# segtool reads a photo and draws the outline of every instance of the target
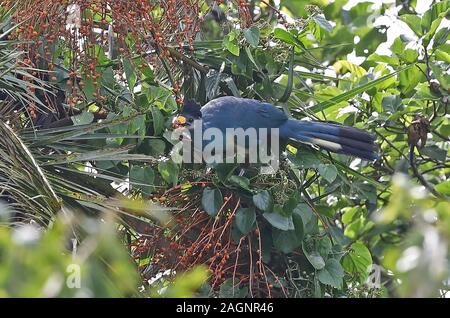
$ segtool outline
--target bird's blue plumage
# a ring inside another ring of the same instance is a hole
[[[202,124],[203,131],[207,128],[217,128],[224,132],[229,128],[244,128],[242,129],[254,128],[258,129],[263,128],[269,129],[274,128],[279,128],[279,136],[281,140],[293,139],[301,142],[315,145],[333,152],[346,154],[369,160],[373,160],[378,157],[376,144],[374,144],[375,138],[373,135],[363,130],[334,123],[319,121],[304,121],[289,119],[284,112],[271,104],[251,99],[240,98],[228,96],[218,98],[209,102],[198,111],[200,106],[192,102],[188,102],[185,106],[181,114],[189,119],[199,119],[201,113]]]
[[[278,128],[285,123],[288,119],[284,112],[278,109],[271,104],[251,99],[247,99],[228,96],[218,98],[209,102],[204,106],[201,109],[203,124],[206,127],[216,127],[220,129],[231,128],[241,128],[245,129],[250,128]]]

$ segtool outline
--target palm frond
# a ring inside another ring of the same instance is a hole
[[[86,172],[87,163],[113,159],[120,161],[135,161],[155,163],[157,159],[150,156],[130,153],[131,147],[111,148],[104,148],[100,146],[94,149],[78,147],[76,152],[59,154],[55,151],[63,140],[67,142],[79,142],[78,138],[85,136],[86,138],[109,125],[122,124],[130,119],[126,117],[119,120],[90,125],[71,126],[64,129],[58,128],[41,131],[24,131],[20,138],[6,123],[0,121],[0,133],[4,136],[0,142],[0,198],[8,202],[18,212],[12,222],[20,222],[33,220],[41,225],[48,225],[64,205],[72,209],[85,211],[88,215],[96,215],[108,212],[117,215],[119,221],[134,228],[138,231],[142,231],[149,220],[167,224],[169,210],[152,202],[142,203],[133,208],[139,200],[131,202],[126,195],[122,194],[111,186],[111,182],[122,183],[127,181],[126,176],[116,175],[109,171]],[[101,133],[105,140],[112,137],[107,133]]]
[[[7,124],[0,120],[0,133],[2,137],[0,140],[0,181],[1,187],[0,198],[4,199],[12,205],[18,211],[24,212],[19,218],[29,215],[33,215],[35,220],[44,225],[48,223],[60,208],[61,204],[58,197],[43,171],[28,148]]]

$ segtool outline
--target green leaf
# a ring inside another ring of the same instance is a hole
[[[346,227],[344,231],[344,235],[349,238],[354,240],[356,238],[369,230],[374,227],[374,223],[363,216],[361,216],[357,218],[347,226]]]
[[[448,39],[450,34],[450,28],[442,28],[436,33],[434,37],[433,48],[436,48],[440,46],[445,43]]]
[[[372,203],[376,203],[377,201],[377,194],[376,189],[373,185],[365,183],[358,182],[354,182],[352,186],[354,189],[370,202]]]
[[[250,182],[248,178],[241,176],[233,175],[231,176],[230,176],[228,180],[232,183],[246,190],[250,190],[249,186],[250,184]]]
[[[157,136],[161,135],[164,129],[164,121],[165,121],[164,117],[161,112],[157,107],[151,107],[152,118],[153,124],[154,135]]]
[[[366,70],[363,68],[346,60],[338,60],[340,61],[335,62],[333,66],[335,68],[335,72],[338,74],[344,74],[348,72],[352,74],[357,77],[361,77],[367,74]]]
[[[446,89],[450,89],[450,75],[437,65],[433,63],[431,66],[434,75],[443,89],[448,90]]]
[[[88,100],[92,100],[93,98],[93,93],[95,92],[95,88],[93,82],[95,82],[91,79],[82,78],[85,84],[85,85],[83,89],[84,94],[86,95],[86,99]]]
[[[274,37],[288,44],[292,44],[294,45],[296,44],[296,40],[293,35],[289,32],[283,29],[279,28],[275,28],[274,33]]]
[[[179,167],[177,164],[170,160],[166,160],[168,161],[163,161],[159,162],[158,166],[158,170],[164,180],[168,183],[174,186],[176,185],[178,181]]]
[[[416,35],[421,36],[422,34],[421,23],[421,19],[419,16],[412,14],[404,14],[399,17],[400,20],[406,23],[409,27]]]
[[[320,15],[315,15],[313,16],[313,20],[323,29],[329,32],[333,31],[333,27],[328,20],[326,20],[325,16],[322,14],[318,14]]]
[[[391,95],[383,97],[381,104],[382,104],[384,111],[388,112],[392,114],[396,112],[401,109],[402,105],[402,100],[399,96],[395,95]]]
[[[316,270],[320,270],[324,268],[326,263],[324,259],[317,250],[314,249],[314,245],[313,242],[309,241],[307,242],[303,242],[302,246],[303,252],[306,257],[311,264]]]
[[[123,64],[124,70],[126,77],[128,85],[129,90],[133,93],[134,88],[137,80],[137,75],[136,75],[134,67],[130,59],[123,59]]]
[[[294,165],[300,169],[318,168],[318,166],[322,164],[322,162],[315,154],[310,151],[307,151],[299,150],[295,156],[290,156],[289,160],[290,159]]]
[[[280,103],[286,103],[288,100],[292,92],[293,87],[294,63],[294,57],[295,53],[293,48],[292,50],[291,48],[289,65],[288,72],[288,78],[286,88],[282,96],[279,100]]]
[[[223,42],[223,46],[231,53],[236,56],[239,56],[240,54],[240,48],[234,32],[230,32],[229,34],[224,37]]]
[[[252,208],[239,208],[237,212],[235,217],[236,225],[241,233],[245,235],[249,233],[253,228],[256,220],[256,215],[255,210],[252,206]]]
[[[367,58],[367,61],[381,62],[384,63],[394,66],[398,66],[399,65],[399,61],[398,57],[394,56],[381,55],[374,53]]]
[[[313,280],[314,286],[313,288],[314,292],[314,297],[317,298],[323,298],[324,296],[323,290],[322,290],[320,282],[317,276],[314,276],[314,282]]]
[[[435,145],[430,145],[432,146],[427,146],[421,149],[420,148],[420,153],[431,158],[445,163],[447,155],[447,150],[442,149]]]
[[[401,55],[404,50],[406,46],[407,45],[403,42],[401,37],[397,37],[394,41],[390,48],[391,51],[397,55]]]
[[[325,259],[329,259],[328,258],[329,253],[332,251],[332,243],[328,236],[326,236],[316,241],[317,250],[321,256]]]
[[[359,242],[356,242],[351,245],[349,253],[345,255],[342,259],[342,265],[345,271],[350,273],[359,277],[359,281],[362,282],[367,278],[369,271],[368,272],[369,267],[372,263],[372,257],[370,252],[368,248],[364,244]]]
[[[375,180],[349,167],[341,162],[334,160],[334,165],[338,167],[341,170],[365,181],[379,189],[384,189],[385,187],[382,183],[378,182]],[[327,158],[323,155],[321,155],[322,158]]]
[[[347,207],[343,209],[345,211],[342,215],[341,219],[344,224],[347,225],[354,221],[355,219],[361,215],[361,209],[358,207]]]
[[[417,58],[418,58],[419,54],[416,50],[409,49],[405,49],[400,56],[403,61],[407,63],[412,63],[416,62]]]
[[[115,117],[109,118],[101,122],[93,123],[83,127],[75,126],[71,126],[55,128],[39,131],[35,133],[42,134],[43,137],[33,141],[33,146],[35,147],[39,145],[47,145],[72,138],[91,133],[104,128],[112,128],[123,125],[140,114],[134,114],[124,117]],[[127,124],[124,126],[127,127]]]
[[[275,205],[275,206],[274,210],[278,212],[278,210],[280,214],[287,217],[291,216],[293,213],[293,211],[296,207],[298,203],[297,199],[293,197],[290,197],[284,204],[281,209],[280,206],[281,205]]]
[[[315,208],[319,214],[323,215],[330,218],[334,217],[335,213],[335,211],[333,208],[333,207],[326,205],[316,205]]]
[[[439,127],[439,133],[440,133],[446,137],[450,137],[450,124],[444,124]]]
[[[293,217],[296,215],[300,216],[302,220],[304,230],[304,234],[312,234],[317,232],[318,230],[318,221],[317,217],[309,206],[305,203],[301,203],[297,205],[297,206],[293,211]]]
[[[71,117],[72,121],[75,126],[78,125],[86,125],[92,123],[94,119],[94,114],[90,112],[85,111],[80,114],[75,116],[73,116]]]
[[[292,217],[295,230],[295,235],[296,233],[297,238],[300,242],[303,240],[305,232],[305,228],[304,226],[302,217],[298,214],[293,212]]]
[[[338,289],[342,287],[343,282],[344,272],[340,263],[334,258],[331,258],[326,261],[325,267],[319,271],[318,271],[317,275],[320,282],[324,284],[329,285]]]
[[[440,193],[447,195],[450,195],[450,181],[445,181],[435,186],[435,190],[439,192]]]
[[[294,230],[294,225],[292,217],[285,217],[278,213],[274,212],[272,213],[264,213],[263,216],[272,226],[278,229],[283,231]]]
[[[273,199],[271,194],[266,190],[263,190],[258,193],[254,195],[253,196],[253,202],[257,208],[263,211],[271,211],[273,207]]]
[[[328,100],[315,105],[308,109],[315,113],[333,106],[343,101],[347,101],[357,95],[371,89],[371,88],[375,87],[383,82],[388,79],[398,74],[400,74],[411,67],[411,65],[405,67],[390,74],[381,77],[375,80],[368,82],[350,90],[344,93],[334,97]]]
[[[337,175],[337,169],[334,165],[330,164],[322,164],[318,166],[318,170],[321,176],[330,183],[331,183],[336,179]]]
[[[162,140],[157,139],[153,139],[148,141],[148,144],[150,148],[149,150],[149,154],[153,156],[157,157],[163,154],[166,146],[165,142]]]
[[[301,245],[302,241],[300,240],[296,234],[296,232],[292,230],[288,231],[284,231],[276,229],[273,229],[272,234],[273,243],[275,248],[280,251],[286,254],[291,252]]]
[[[447,11],[450,7],[450,1],[444,1],[436,3],[433,6],[423,14],[421,21],[422,33],[424,34],[428,33],[430,34],[435,32],[441,21],[443,16],[445,15]]]
[[[206,187],[203,191],[202,198],[202,205],[204,210],[211,216],[215,217],[218,213],[223,204],[223,198],[222,194],[219,189]]]
[[[374,52],[380,44],[386,41],[387,37],[386,32],[382,33],[378,28],[374,28],[369,26],[364,26],[358,30],[354,33],[360,37],[360,41],[355,45],[355,51],[357,56],[365,56],[370,54]]]
[[[141,190],[145,194],[150,194],[154,189],[154,185],[153,187],[155,177],[153,169],[149,166],[144,166],[144,167],[133,165],[130,170],[130,182],[134,188]]]
[[[258,27],[256,26],[252,26],[249,28],[244,30],[243,32],[246,40],[251,46],[255,47],[258,45],[260,37],[260,31]]]
[[[450,54],[444,51],[438,49],[435,51],[435,55],[436,59],[443,61],[449,64],[450,64]]]

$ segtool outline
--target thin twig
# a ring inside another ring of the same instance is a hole
[[[413,171],[414,176],[418,178],[418,179],[425,188],[429,190],[432,194],[439,198],[443,197],[425,180],[423,176],[418,170],[415,161],[414,148],[416,147],[413,145],[411,145],[410,150],[410,164]]]

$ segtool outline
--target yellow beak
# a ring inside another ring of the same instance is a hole
[[[172,123],[173,127],[176,128],[177,128],[186,124],[187,120],[186,117],[180,115],[176,117],[175,117]]]

